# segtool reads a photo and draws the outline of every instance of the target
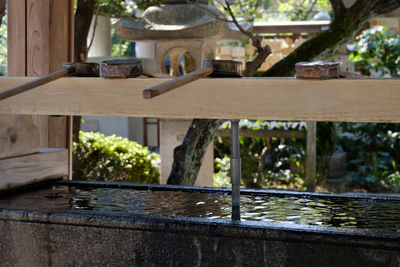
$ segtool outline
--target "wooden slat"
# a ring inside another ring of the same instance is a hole
[[[253,119],[278,120],[332,121],[385,122],[400,122],[400,80],[383,80],[373,79],[351,80],[347,79],[319,81],[315,80],[280,79],[272,78],[222,79],[201,79],[153,99],[149,100],[143,99],[142,94],[143,89],[153,86],[166,80],[165,79],[147,78],[112,80],[97,78],[63,78],[20,95],[4,100],[0,106],[0,114],[39,114],[121,116],[176,118],[186,119],[190,118]],[[0,88],[7,88],[28,80],[28,78],[0,78]]]
[[[68,11],[69,9],[68,15],[69,13],[69,33],[68,44],[69,42],[68,51],[69,51],[68,56],[68,62],[74,62],[74,31],[75,33],[74,24],[74,0],[68,0],[69,4]]]
[[[50,34],[50,11],[49,0],[27,0],[27,76],[42,76],[49,73],[49,56],[50,44],[49,40]]]
[[[62,177],[68,175],[68,153],[66,149],[43,149],[38,153],[37,153],[20,157],[4,159],[0,160],[0,189],[4,189],[21,186],[27,184],[53,178]]]
[[[27,0],[26,22],[27,28],[27,39],[26,43],[27,59],[27,76],[42,76],[49,73],[49,43],[50,32],[49,30],[50,14],[49,0]],[[48,147],[48,117],[44,116],[34,115],[33,119],[40,132],[40,147]]]
[[[48,123],[48,116],[46,115],[32,115],[33,122],[39,130],[40,134],[40,147],[45,148],[43,147],[48,147]]]
[[[26,4],[24,0],[20,0],[16,1],[7,1],[8,23],[8,32],[7,30],[8,38],[8,76],[26,76],[26,32],[25,28],[26,22],[25,12],[26,8]]]
[[[50,0],[50,11],[51,21],[56,21],[56,23],[50,23],[49,27],[50,27],[49,51],[49,72],[54,72],[60,70],[63,62],[68,62],[70,58],[69,57],[70,41],[69,43],[70,35],[70,13],[68,12],[70,5],[70,1],[68,0],[61,1],[57,0]]]
[[[67,128],[68,124],[67,117],[65,116],[50,116],[48,122],[49,120],[49,129],[52,129],[52,131],[49,131],[49,136],[48,143],[49,147],[54,148],[66,148],[68,147]]]

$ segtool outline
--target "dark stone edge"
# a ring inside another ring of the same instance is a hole
[[[211,236],[231,238],[250,239],[256,239],[276,241],[282,241],[298,243],[307,243],[328,244],[340,246],[359,247],[393,251],[400,251],[400,236],[381,235],[368,231],[362,231],[350,229],[336,228],[328,230],[324,227],[312,226],[300,226],[291,224],[256,222],[242,221],[238,222],[227,220],[215,220],[199,218],[175,217],[148,215],[130,215],[114,213],[102,213],[90,211],[64,211],[48,213],[38,212],[31,212],[0,209],[0,220],[5,221],[23,223],[53,224],[73,226],[120,229],[141,231],[164,232],[186,234],[200,236]]]
[[[312,199],[344,200],[358,200],[376,202],[389,202],[400,203],[400,194],[382,194],[360,193],[347,193],[343,194],[323,193],[300,192],[280,190],[258,189],[241,189],[241,195],[265,196],[288,197],[298,197]],[[129,189],[153,191],[176,191],[196,193],[204,193],[231,194],[231,188],[218,188],[208,187],[186,186],[167,185],[145,184],[134,183],[114,182],[84,181],[77,181],[59,180],[55,184],[60,185],[86,187],[97,187],[110,188]]]
[[[382,234],[373,230],[332,227],[324,227],[308,225],[299,225],[288,223],[274,223],[250,221],[233,221],[229,220],[150,215],[138,215],[92,211],[60,211],[48,213],[42,212],[34,212],[0,209],[0,221],[12,221],[28,223],[55,224],[90,227],[108,228],[179,233],[194,235],[202,235],[249,239],[259,239],[308,243],[331,244],[381,249],[393,251],[400,251],[400,235],[392,234]],[[143,184],[114,182],[80,181],[72,181],[57,179],[35,183],[18,188],[0,191],[0,198],[19,193],[36,190],[54,185],[60,185],[86,187],[121,188],[155,191],[177,191],[197,193],[218,193],[231,194],[231,188],[219,188],[184,186]],[[249,195],[266,196],[264,195],[283,197],[291,196],[296,197],[338,199],[345,200],[392,201],[398,202],[399,198],[393,198],[392,195],[386,196],[376,196],[376,194],[368,194],[345,196],[332,194],[252,189],[243,189],[240,193]]]

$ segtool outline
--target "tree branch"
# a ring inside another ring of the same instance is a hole
[[[384,14],[392,11],[400,7],[400,1],[398,0],[378,0],[377,3],[374,8],[374,12],[377,14]]]
[[[186,0],[186,3],[189,4],[195,5],[197,7],[203,10],[208,13],[216,19],[222,21],[232,23],[233,21],[220,16],[221,15],[214,12],[213,12],[209,9],[205,8],[198,3],[197,1],[195,2],[189,1],[191,0]]]
[[[332,9],[335,15],[336,14],[338,13],[341,12],[347,8],[344,5],[343,0],[330,0],[331,6],[332,4]]]
[[[1,25],[3,17],[5,16],[6,8],[6,0],[0,0],[0,25]]]
[[[244,29],[239,23],[236,18],[232,10],[228,0],[225,0],[225,5],[224,9],[228,12],[232,19],[234,23],[242,33],[249,37],[252,41],[254,46],[256,46],[258,50],[262,49],[261,45],[261,41],[258,35],[254,34],[251,33],[245,30]]]
[[[313,9],[317,3],[317,0],[314,0],[311,5],[310,7],[307,11],[302,18],[302,20],[306,20],[313,10]]]
[[[75,62],[85,62],[86,60],[87,42],[87,38],[90,26],[92,20],[96,2],[93,0],[78,0],[77,4],[77,8],[75,14],[75,27],[74,34],[75,32],[74,40],[75,44],[74,45],[75,48],[74,55]]]
[[[259,51],[256,57],[252,62],[252,63],[247,66],[245,71],[244,76],[249,77],[254,75],[254,74],[260,67],[267,57],[271,54],[271,50],[269,46],[268,45],[263,48],[262,49],[260,53]]]
[[[258,53],[256,57],[252,62],[252,63],[247,66],[246,67],[245,76],[250,77],[248,76],[253,76],[254,74],[261,65],[265,60],[271,53],[271,50],[269,46],[262,47],[262,43],[261,45],[262,39],[258,35],[245,30],[243,28],[238,22],[233,12],[229,3],[229,0],[225,0],[225,2],[226,6],[224,7],[231,17],[234,23],[242,33],[249,37],[252,40],[253,46],[257,47],[256,48]]]

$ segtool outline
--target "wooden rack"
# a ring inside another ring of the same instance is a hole
[[[19,95],[3,100],[0,106],[0,114],[24,114],[75,115],[153,117],[182,119],[201,118],[224,119],[245,119],[326,121],[379,122],[400,122],[400,79],[346,79],[324,80],[299,80],[288,78],[202,79],[189,84],[154,99],[147,100],[142,97],[142,90],[158,84],[166,80],[155,78],[143,78],[112,80],[97,78],[62,78],[55,81]],[[0,90],[8,88],[27,81],[34,78],[8,78],[0,78]]]

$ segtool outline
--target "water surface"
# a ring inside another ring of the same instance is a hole
[[[115,212],[129,214],[150,214],[166,216],[177,216],[196,217],[216,219],[230,219],[231,213],[231,196],[226,194],[204,193],[192,193],[176,191],[151,191],[127,189],[99,188],[86,189],[64,186],[55,187],[17,195],[0,200],[0,208],[7,209],[48,212],[70,210],[89,210],[105,212]],[[385,201],[345,200],[310,199],[290,196],[285,197],[241,195],[241,212],[242,220],[253,221],[278,222],[307,225],[315,225],[327,227],[333,226],[338,227],[371,229],[372,230],[382,230],[386,233],[395,233],[400,235],[400,203]]]

